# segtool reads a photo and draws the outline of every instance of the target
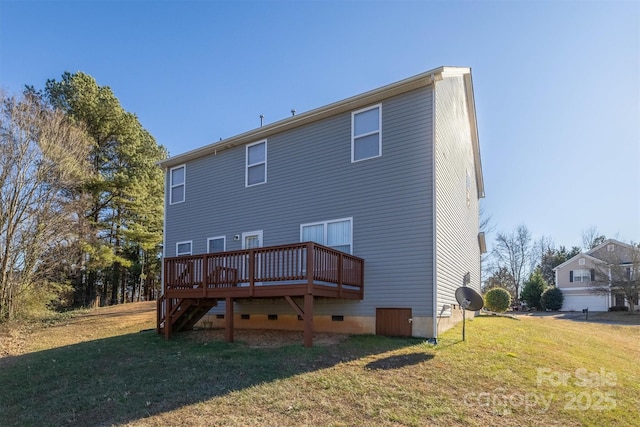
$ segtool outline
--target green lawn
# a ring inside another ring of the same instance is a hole
[[[153,313],[118,314],[118,307],[83,314],[55,326],[29,333],[22,354],[0,358],[0,426],[128,425],[162,426],[173,425],[410,425],[499,425],[503,426],[544,425],[638,425],[640,390],[640,327],[528,316],[519,320],[502,317],[483,317],[467,322],[466,342],[461,342],[461,325],[442,335],[436,347],[417,339],[395,339],[373,336],[354,336],[333,345],[318,345],[306,350],[300,343],[274,348],[253,348],[242,342],[204,341],[202,332],[180,333],[167,343],[153,331],[135,332],[153,326]]]

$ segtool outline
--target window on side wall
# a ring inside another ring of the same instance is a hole
[[[359,110],[352,113],[352,127],[351,150],[351,161],[356,162],[382,156],[381,127],[381,103],[374,106]]]
[[[171,168],[170,173],[170,204],[180,203],[185,201],[185,173],[186,169],[185,164],[177,167]]]
[[[246,160],[245,183],[246,187],[266,183],[267,177],[267,140],[251,144],[246,146]]]
[[[312,241],[335,249],[347,253],[352,253],[353,246],[352,231],[353,218],[347,218],[343,219],[333,220],[304,224],[301,225],[301,242]]]
[[[217,237],[209,238],[207,239],[208,253],[225,252],[226,240],[224,236],[221,237]]]
[[[185,242],[180,242],[176,243],[176,256],[182,256],[191,255],[192,253],[192,241],[183,241]]]

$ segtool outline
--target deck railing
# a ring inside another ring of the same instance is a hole
[[[282,284],[299,284],[336,286],[339,290],[346,289],[363,293],[364,259],[312,242],[294,244],[198,255],[164,258],[164,275],[165,291],[197,289],[217,289],[244,286],[262,286]]]

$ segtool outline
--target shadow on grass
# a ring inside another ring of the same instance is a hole
[[[481,312],[480,314],[475,317],[480,318],[502,318],[514,320],[520,320],[516,314],[512,313],[505,313],[485,312]]]
[[[0,374],[0,424],[7,426],[109,425],[130,422],[260,384],[330,367],[340,363],[395,350],[423,342],[418,339],[394,339],[376,336],[354,336],[341,343],[325,347],[317,346],[307,350],[298,344],[277,348],[255,349],[240,343],[227,343],[223,341],[197,342],[189,333],[177,334],[171,341],[166,341],[151,330],[2,359]],[[370,369],[387,369],[420,363],[434,357],[427,354],[415,355],[386,357],[368,365]]]
[[[396,355],[387,357],[368,363],[365,367],[366,369],[377,370],[387,370],[403,368],[403,367],[410,366],[429,361],[433,359],[434,355],[422,353],[411,353],[413,354],[401,355]]]

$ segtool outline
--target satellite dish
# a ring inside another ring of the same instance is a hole
[[[482,296],[473,289],[465,286],[463,286],[458,288],[455,292],[456,300],[464,310],[475,311],[481,310],[484,304]]]
[[[476,311],[482,309],[483,305],[484,305],[482,296],[475,291],[471,288],[463,286],[456,289],[455,294],[457,301],[463,309],[463,323],[462,340],[465,341],[466,317],[466,311]]]

